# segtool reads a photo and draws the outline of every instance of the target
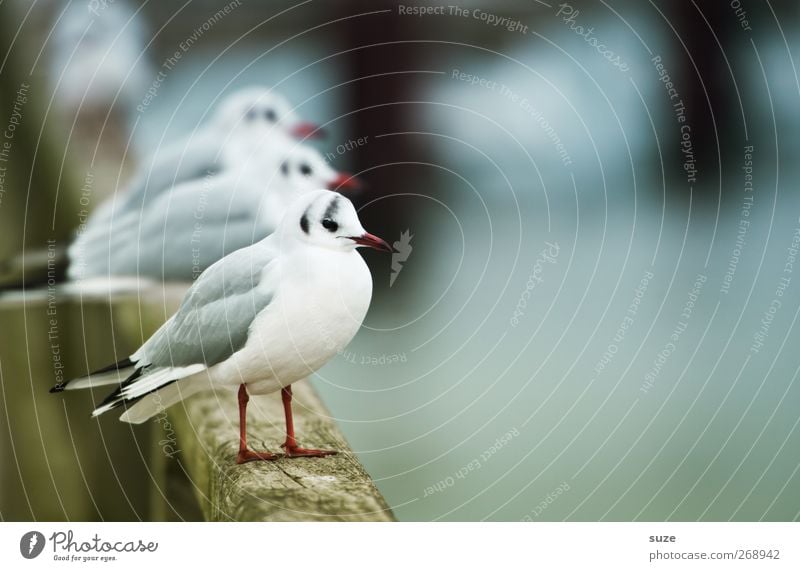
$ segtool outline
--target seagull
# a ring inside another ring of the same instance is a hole
[[[391,248],[385,241],[365,231],[351,202],[344,195],[326,190],[318,190],[299,197],[288,210],[275,233],[254,244],[227,255],[204,271],[189,289],[176,313],[130,357],[86,376],[51,388],[51,392],[115,384],[120,385],[92,412],[93,418],[121,406],[127,408],[119,420],[139,424],[203,388],[238,390],[240,430],[237,463],[278,458],[282,455],[247,447],[246,412],[249,396],[281,392],[286,424],[286,440],[282,446],[286,457],[324,457],[336,451],[300,448],[293,429],[291,385],[316,371],[348,344],[361,326],[371,300],[373,279],[362,257],[355,251],[360,245],[391,253]]]
[[[358,179],[347,173],[339,173],[329,166],[317,151],[309,147],[297,145],[284,154],[281,163],[270,173],[257,160],[218,175],[181,183],[143,206],[142,210],[129,212],[115,221],[107,235],[87,233],[80,234],[68,249],[69,262],[68,277],[74,280],[108,279],[113,276],[141,279],[192,281],[201,272],[228,253],[251,244],[274,232],[292,202],[299,196],[323,187],[333,190],[361,188]]]
[[[278,155],[279,151],[294,144],[294,140],[320,137],[323,133],[322,129],[311,123],[300,120],[286,99],[266,86],[252,86],[233,93],[222,101],[207,124],[188,137],[160,148],[134,175],[120,196],[110,197],[96,208],[82,229],[87,238],[107,240],[112,226],[117,217],[142,209],[144,205],[170,190],[178,183],[201,178],[206,175],[226,170],[257,159],[268,167],[270,157]]]
[[[208,124],[188,137],[158,150],[144,170],[139,171],[125,191],[126,200],[121,207],[140,207],[143,200],[149,200],[180,181],[200,177],[210,172],[219,172],[250,158],[253,152],[263,159],[272,150],[286,145],[296,139],[316,138],[322,136],[323,130],[315,125],[301,120],[285,98],[267,87],[255,86],[242,89],[226,97],[215,111]]]
[[[146,42],[150,35],[143,23],[143,17],[126,2],[120,0],[106,4],[100,9],[92,9],[91,3],[71,3],[52,24],[48,76],[54,92],[52,100],[54,106],[71,118],[78,113],[97,113],[99,119],[108,119],[105,115],[113,105],[114,110],[132,110],[145,92],[154,73],[150,64],[143,55]]]

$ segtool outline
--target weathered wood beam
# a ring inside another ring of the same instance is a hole
[[[335,449],[341,453],[333,457],[284,459],[273,462],[257,462],[240,465],[234,464],[238,448],[238,403],[235,392],[201,393],[167,410],[167,422],[156,420],[161,426],[160,435],[154,438],[154,455],[171,456],[164,462],[153,462],[165,471],[160,478],[162,491],[155,500],[163,519],[194,518],[185,494],[176,495],[176,489],[193,488],[205,519],[215,521],[393,521],[394,516],[372,481],[351,450],[337,426],[311,386],[305,381],[293,385],[295,430],[302,446],[313,448]],[[126,323],[141,323],[146,337],[177,309],[189,284],[172,284],[167,286],[157,286],[143,291],[136,306],[137,315],[132,314],[133,306],[117,303],[116,316]],[[285,437],[284,417],[280,394],[251,397],[248,407],[248,438],[252,447],[278,452]]]
[[[181,460],[194,486],[206,519],[213,521],[393,521],[394,516],[370,478],[353,453],[311,386],[305,381],[293,385],[295,426],[299,441],[303,446],[339,450],[339,455],[323,458],[285,458],[270,462],[253,462],[241,465],[235,463],[238,446],[238,407],[235,393],[201,393],[170,409],[169,417],[175,428],[176,444],[181,450]],[[278,452],[285,437],[282,405],[279,394],[251,397],[248,409],[248,439],[253,448]]]

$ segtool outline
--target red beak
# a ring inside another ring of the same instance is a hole
[[[304,122],[296,125],[291,131],[291,135],[297,139],[316,139],[324,137],[325,133],[323,129],[315,124],[306,122]]]
[[[342,172],[338,174],[336,178],[328,184],[328,190],[337,190],[341,189],[352,190],[359,190],[362,186],[360,179],[351,174]]]
[[[393,249],[382,239],[369,233],[366,233],[359,237],[350,237],[356,244],[387,252],[393,252]]]

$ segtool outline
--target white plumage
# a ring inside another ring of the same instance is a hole
[[[315,149],[296,145],[290,149],[275,155],[281,162],[272,169],[256,163],[226,171],[215,176],[182,182],[142,205],[114,217],[113,224],[79,235],[69,249],[71,279],[81,280],[124,276],[160,280],[191,281],[202,271],[227,254],[262,239],[274,231],[292,202],[299,196],[320,188],[353,187],[355,179],[332,169]]]
[[[320,189],[295,200],[273,235],[221,259],[202,274],[187,293],[179,309],[141,348],[115,368],[131,372],[123,383],[92,413],[96,416],[120,406],[130,407],[120,420],[139,423],[202,388],[240,388],[240,405],[244,411],[248,394],[266,394],[282,390],[288,418],[291,418],[291,384],[312,374],[347,345],[359,329],[369,307],[372,290],[371,274],[356,248],[363,245],[390,252],[391,248],[382,240],[364,231],[352,203],[338,193]],[[57,390],[104,384],[118,380],[113,365],[94,376],[71,382]],[[329,452],[302,449],[296,445],[291,424],[287,423],[287,455],[323,456]],[[239,461],[274,458],[272,454],[250,452],[244,446],[246,436],[243,428]]]
[[[141,98],[153,73],[145,54],[145,46],[148,35],[137,12],[132,9],[126,1],[118,0],[104,6],[102,10],[93,10],[84,3],[73,3],[68,6],[54,27],[50,53],[49,78],[55,93],[54,104],[67,114],[98,110],[106,110],[113,105],[130,111]]]
[[[130,271],[130,266],[123,264],[118,272],[113,263],[120,260],[112,243],[135,243],[139,238],[134,231],[141,230],[139,220],[146,224],[150,213],[163,214],[168,208],[176,216],[193,217],[206,189],[223,187],[232,194],[239,182],[247,190],[257,183],[263,191],[283,162],[300,153],[312,154],[327,170],[319,176],[306,178],[317,188],[326,184],[325,176],[333,172],[313,149],[301,147],[292,137],[304,138],[319,132],[315,126],[301,121],[285,98],[265,87],[248,87],[227,96],[218,106],[208,123],[188,137],[159,149],[149,160],[145,161],[120,195],[109,198],[94,211],[69,248],[68,278],[72,280],[126,276],[162,277],[156,270],[146,267],[139,271]],[[188,223],[172,224],[162,231],[192,232],[192,221]],[[294,188],[298,180],[292,179],[272,185],[281,188]],[[181,200],[174,207],[168,197],[177,189],[181,191]],[[233,249],[247,245],[264,235],[255,234],[248,242],[236,244]],[[230,173],[228,178],[218,182],[213,174]],[[192,279],[191,271],[171,278]],[[252,201],[238,205],[252,207]],[[220,254],[199,269],[218,259]]]

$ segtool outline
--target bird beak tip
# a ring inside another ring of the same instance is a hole
[[[326,136],[325,130],[321,127],[312,123],[305,122],[297,125],[291,131],[292,136],[298,139],[320,139]]]
[[[392,247],[382,239],[372,234],[366,232],[361,236],[351,238],[356,244],[369,247],[381,251],[392,253],[393,251]]]
[[[361,181],[358,177],[348,173],[339,173],[335,179],[329,184],[329,190],[337,191],[344,190],[360,190],[364,187]]]

